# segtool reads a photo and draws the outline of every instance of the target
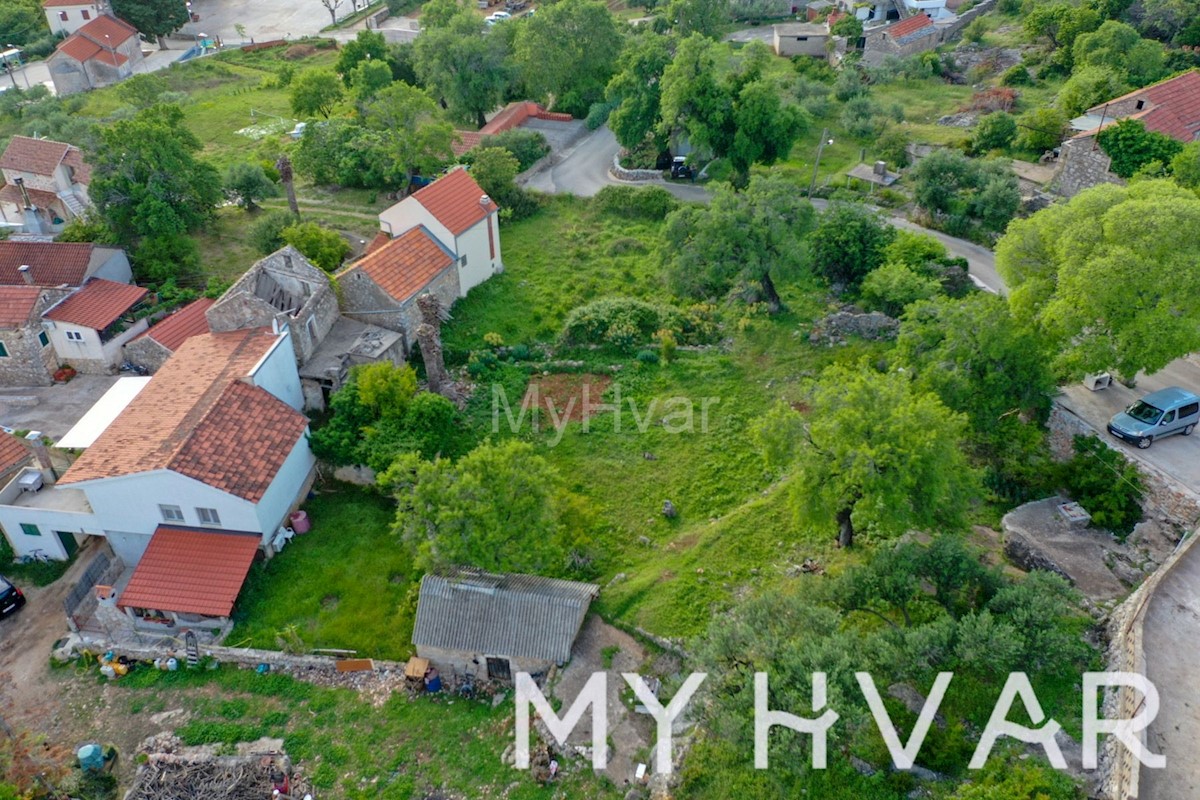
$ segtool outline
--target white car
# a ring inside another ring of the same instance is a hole
[[[486,18],[487,25],[492,25],[510,19],[512,15],[510,13],[503,11],[497,11]]]

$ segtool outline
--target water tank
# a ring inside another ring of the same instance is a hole
[[[306,511],[298,510],[291,513],[289,517],[292,527],[297,534],[303,534],[308,532],[311,528],[311,523]]]
[[[77,758],[82,769],[86,771],[99,771],[103,770],[105,763],[102,746],[93,743],[84,745],[77,750]]]

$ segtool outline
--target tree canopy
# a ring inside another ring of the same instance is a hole
[[[1082,192],[1067,203],[1045,209],[1024,220],[1014,221],[996,247],[997,269],[1011,289],[1010,302],[1016,319],[1031,323],[1060,350],[1056,365],[1065,376],[1113,370],[1130,380],[1140,371],[1155,372],[1176,358],[1200,348],[1200,222],[1200,197],[1168,181],[1150,180],[1123,187],[1105,184]]]
[[[553,107],[580,117],[586,116],[591,104],[603,99],[605,87],[615,72],[622,44],[622,35],[613,16],[604,4],[593,0],[562,0],[557,3],[540,8],[535,16],[524,22],[516,32],[514,59],[526,87],[537,99],[553,98]]]
[[[835,365],[823,371],[813,391],[802,425],[797,423],[797,412],[787,405],[779,405],[755,428],[756,439],[767,448],[768,466],[791,468],[789,484],[793,509],[800,524],[816,529],[837,529],[839,545],[849,547],[859,531],[880,539],[898,536],[913,528],[952,528],[961,524],[964,507],[977,488],[976,477],[962,453],[966,418],[949,410],[935,394],[917,389],[903,371],[880,373],[864,363],[854,367]]]
[[[958,151],[943,147],[920,161],[912,171],[914,198],[918,205],[930,212],[947,215],[949,232],[959,234],[968,227],[968,220],[976,219],[990,230],[1002,230],[1019,208],[1020,200],[1018,180],[1005,160],[978,160],[969,158]]]
[[[664,71],[671,61],[669,39],[644,29],[627,39],[617,64],[617,72],[606,87],[606,100],[617,105],[610,113],[608,124],[620,144],[628,150],[639,146],[655,128],[661,114],[661,79]]]
[[[344,89],[341,81],[335,73],[327,69],[311,68],[302,72],[291,81],[290,88],[290,102],[293,113],[303,117],[311,117],[319,114],[328,120],[334,108],[344,96]]]
[[[799,196],[793,184],[783,178],[755,176],[744,193],[735,193],[730,187],[718,187],[710,204],[704,207],[683,206],[667,216],[664,253],[670,282],[677,293],[699,298],[722,297],[740,281],[758,284],[761,299],[772,312],[780,310],[782,303],[775,285],[775,278],[791,277],[806,261],[805,235],[813,228],[814,212],[810,203]]]
[[[189,12],[184,0],[112,0],[111,7],[114,15],[130,24],[145,36],[161,37],[173,33],[190,20]]]
[[[452,143],[454,139],[453,126],[443,119],[437,104],[427,92],[402,82],[396,82],[379,92],[366,109],[366,125],[383,138],[397,172],[406,178],[406,183],[416,174],[434,172],[453,157]]]
[[[1110,170],[1122,178],[1128,179],[1148,164],[1155,161],[1168,166],[1183,149],[1183,144],[1175,139],[1158,132],[1146,130],[1144,123],[1136,119],[1123,119],[1100,131],[1096,137],[1098,145],[1111,160]]]
[[[417,568],[429,569],[449,565],[471,566],[492,571],[559,576],[578,574],[588,561],[589,533],[593,523],[585,500],[567,490],[558,472],[526,442],[511,440],[498,444],[484,443],[454,463],[443,458],[428,462],[415,457],[400,458],[380,479],[393,492],[398,504],[396,529],[405,544],[413,550]]]
[[[1162,45],[1155,41],[1142,38],[1132,26],[1113,20],[1107,20],[1094,32],[1082,34],[1075,41],[1073,47],[1074,62],[1078,66],[1093,66],[1109,68],[1125,82],[1136,87],[1145,85],[1163,77],[1165,70],[1165,59]]]
[[[249,210],[256,207],[258,201],[276,195],[276,187],[268,177],[260,164],[242,162],[232,165],[226,170],[223,181],[227,195],[242,208]]]
[[[354,39],[342,44],[333,70],[339,74],[348,89],[351,85],[351,75],[354,69],[362,63],[368,61],[387,64],[389,53],[387,43],[381,32],[368,30],[360,30]]]
[[[464,11],[455,15],[445,24],[425,31],[413,44],[417,76],[431,93],[442,100],[451,116],[463,123],[481,127],[486,123],[486,113],[496,108],[502,101],[510,82],[508,55],[504,38],[486,34],[484,23],[474,11]]]
[[[195,156],[201,149],[200,142],[184,123],[183,113],[177,105],[157,105],[102,129],[99,149],[88,156],[94,171],[88,192],[98,211],[124,243],[130,243],[142,237],[178,235],[195,230],[210,217],[222,197],[222,179],[214,167]]]
[[[855,288],[867,274],[885,262],[885,249],[895,236],[895,230],[883,220],[879,214],[859,204],[847,203],[833,203],[820,217],[819,222],[809,240],[813,267],[830,282],[845,288]]]
[[[351,252],[350,244],[337,232],[323,227],[314,222],[302,222],[281,229],[280,236],[285,243],[290,244],[314,264],[327,272],[335,272]]]

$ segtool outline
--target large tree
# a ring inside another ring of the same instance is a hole
[[[1148,131],[1141,120],[1127,118],[1105,128],[1096,135],[1096,140],[1100,147],[1111,160],[1110,169],[1118,176],[1127,179],[1152,162],[1157,162],[1162,165],[1170,165],[1175,157],[1182,151],[1183,146],[1178,140],[1156,131]]]
[[[341,77],[347,87],[352,86],[351,75],[352,71],[361,63],[365,61],[373,61],[387,64],[389,54],[387,42],[381,32],[366,30],[360,30],[354,39],[347,42],[341,46],[334,69]]]
[[[603,99],[605,87],[614,74],[622,43],[622,35],[613,16],[604,4],[593,0],[562,0],[556,4],[541,7],[538,13],[520,26],[515,38],[515,63],[526,86],[537,99],[552,99],[554,107],[581,117],[586,115],[591,104]]]
[[[461,122],[482,128],[486,122],[486,114],[500,104],[509,85],[508,55],[503,37],[488,35],[483,21],[472,10],[457,13],[446,25],[427,30],[413,43],[417,76],[434,96],[441,99],[451,116]]]
[[[662,79],[663,72],[671,61],[671,55],[668,38],[644,28],[636,34],[628,38],[617,65],[618,71],[606,88],[606,100],[617,105],[610,114],[608,124],[620,144],[627,149],[632,149],[643,143],[648,135],[654,130],[660,116]]]
[[[1097,66],[1111,69],[1129,84],[1136,87],[1145,85],[1163,77],[1165,70],[1165,59],[1162,45],[1155,41],[1141,38],[1137,31],[1129,25],[1113,20],[1107,20],[1096,31],[1079,35],[1073,46],[1074,63],[1078,66]]]
[[[802,422],[792,407],[780,404],[756,428],[756,435],[767,451],[769,467],[791,469],[790,486],[793,509],[802,525],[822,529],[836,527],[840,546],[851,547],[857,532],[888,539],[914,528],[957,527],[976,488],[976,478],[963,453],[964,417],[947,409],[936,395],[915,389],[910,376],[900,371],[881,373],[864,363],[854,367],[835,365],[823,371],[809,401],[809,409]],[[790,446],[781,446],[780,439],[790,439]]]
[[[720,37],[731,18],[731,6],[728,0],[670,0],[666,10],[666,16],[674,33],[681,37],[697,34],[716,40]]]
[[[1155,372],[1177,358],[1200,348],[1200,198],[1169,181],[1141,181],[1127,187],[1104,185],[1082,192],[1068,203],[1056,205],[1011,224],[996,248],[997,269],[1011,289],[1010,302],[1016,318],[1034,324],[1060,351],[1056,366],[1067,376],[1113,370],[1129,381],[1140,371]]]
[[[428,93],[402,82],[396,82],[378,93],[375,100],[367,106],[366,125],[386,139],[397,171],[410,179],[419,173],[431,173],[440,168],[453,157],[452,145],[454,137],[453,127],[442,118],[438,105]]]
[[[144,36],[160,41],[160,37],[173,33],[189,21],[190,17],[184,0],[112,0],[111,6],[113,14],[133,26]]]
[[[884,263],[886,257],[885,250],[895,237],[895,229],[885,222],[879,214],[862,205],[850,203],[834,203],[821,215],[819,223],[809,240],[814,269],[831,282],[844,288],[852,288],[858,285],[866,275]]]
[[[572,573],[586,558],[590,521],[583,499],[569,492],[557,471],[527,443],[511,440],[498,444],[483,444],[454,463],[447,460],[424,461],[414,458],[402,458],[381,477],[381,484],[393,491],[398,504],[396,529],[406,544],[413,549],[417,567],[427,569],[450,565],[471,566],[493,571],[560,576]]]
[[[311,68],[301,73],[293,79],[290,85],[290,102],[293,113],[301,117],[311,117],[319,114],[327,120],[344,95],[344,88],[337,75],[330,70]]]
[[[758,284],[761,299],[773,313],[783,306],[774,279],[793,275],[805,260],[804,236],[813,228],[814,212],[809,202],[801,197],[794,184],[777,177],[755,177],[745,192],[739,194],[727,187],[719,187],[708,207],[683,206],[667,217],[665,254],[671,284],[677,292],[695,297],[708,298],[723,296],[740,281]]]
[[[89,158],[93,168],[89,194],[98,211],[123,242],[130,243],[142,237],[178,235],[197,229],[209,219],[222,197],[222,179],[214,167],[195,156],[201,149],[200,142],[184,123],[182,111],[177,105],[158,105],[139,112],[130,119],[118,121],[102,130],[100,147]]]

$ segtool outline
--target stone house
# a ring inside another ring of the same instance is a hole
[[[344,384],[351,366],[381,360],[402,364],[404,353],[401,333],[366,322],[347,319],[341,315],[338,298],[329,275],[312,264],[293,247],[287,246],[257,262],[215,302],[204,312],[209,329],[218,332],[266,327],[291,333],[306,408],[323,408],[329,394]]]
[[[80,287],[90,278],[99,278],[120,283],[129,283],[132,279],[131,267],[123,248],[86,243],[31,242],[0,241],[0,285],[27,285],[45,287]]]
[[[78,148],[66,143],[14,135],[0,157],[0,170],[3,174],[4,186],[0,188],[0,213],[5,227],[30,233],[58,233],[67,221],[83,215],[91,205],[88,193],[91,171]]]
[[[381,233],[372,244],[373,248],[381,246],[388,239],[394,239],[415,228],[424,227],[441,246],[455,257],[460,297],[495,274],[503,271],[499,226],[499,207],[482,190],[465,169],[457,168],[379,214]]]
[[[336,276],[341,291],[344,313],[352,319],[373,322],[401,334],[405,354],[410,353],[421,318],[415,299],[421,294],[429,292],[438,296],[444,308],[449,308],[460,295],[459,275],[454,255],[432,237],[427,229],[421,225],[375,249]]]
[[[58,360],[47,331],[42,328],[41,314],[50,306],[68,294],[70,290],[44,288],[33,286],[0,286],[0,385],[9,387],[26,386],[44,386],[52,384],[52,373],[58,369]]]
[[[193,336],[211,332],[205,314],[215,301],[208,298],[200,298],[156,322],[147,330],[124,345],[124,360],[142,367],[152,373],[157,371],[166,361],[185,341]]]
[[[1200,70],[1192,70],[1155,84],[1138,89],[1090,109],[1083,115],[1071,121],[1071,126],[1078,132],[1062,144],[1059,157],[1059,170],[1056,181],[1059,194],[1070,197],[1087,188],[1103,183],[1124,184],[1123,180],[1110,171],[1111,160],[1098,145],[1096,136],[1100,131],[1121,119],[1139,119],[1149,131],[1155,131],[1187,144],[1200,138]]]
[[[49,28],[53,33],[66,36],[74,33],[89,22],[109,12],[106,4],[81,0],[43,0],[43,9]]]
[[[445,675],[468,676],[483,680],[511,681],[516,672],[545,673],[551,666],[565,664],[571,657],[572,648],[593,599],[600,593],[597,585],[527,575],[486,573],[478,570],[458,569],[442,574],[427,574],[422,578],[412,641],[419,656]]]
[[[927,13],[921,11],[906,18],[890,24],[871,28],[864,32],[864,62],[870,63],[889,55],[904,57],[935,48],[944,41],[943,31],[937,27]]]
[[[145,288],[93,277],[79,289],[56,303],[42,314],[45,331],[61,363],[68,364],[80,373],[112,374],[123,360],[123,345],[148,329],[148,320],[136,317],[136,313],[149,292]]]
[[[21,440],[16,437],[6,433],[0,433],[0,483],[7,483],[15,473],[31,463],[33,459],[33,454],[30,448]]]
[[[773,49],[777,55],[786,57],[801,55],[822,58],[827,57],[827,44],[830,40],[829,28],[823,23],[785,23],[773,25]]]
[[[58,96],[64,96],[110,85],[124,80],[134,74],[143,59],[140,38],[136,29],[114,16],[104,14],[86,23],[60,44],[46,61]]]

